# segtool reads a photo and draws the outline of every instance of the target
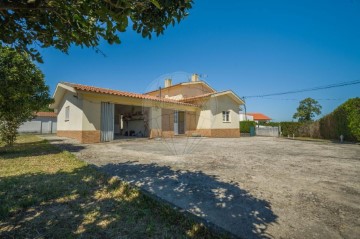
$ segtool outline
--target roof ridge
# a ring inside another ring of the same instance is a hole
[[[65,82],[61,82],[61,83],[79,90],[98,93],[114,95],[124,96],[142,99],[147,100],[145,99],[152,100],[161,102],[165,102],[179,104],[191,106],[198,106],[196,105],[179,101],[174,99],[162,98],[150,95],[139,93],[129,92],[125,91],[115,90],[112,89],[99,87],[80,84],[74,83]]]
[[[81,86],[95,88],[107,90],[114,91],[122,92],[127,93],[136,94],[143,95],[145,94],[133,92],[120,90],[108,88],[100,87],[91,85],[87,85],[76,83],[66,82],[62,82],[60,83],[67,84],[68,84],[72,86],[76,86],[74,85]]]
[[[193,82],[194,81],[182,82],[178,83],[167,87],[161,88],[162,90],[168,88],[181,85],[191,83],[202,83],[204,84],[212,90],[214,90],[216,93],[216,90],[212,88],[209,84],[202,80],[200,80]],[[143,93],[146,94],[152,93],[158,91],[159,91],[159,89],[155,89],[157,90],[153,90]]]

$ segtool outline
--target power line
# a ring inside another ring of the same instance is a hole
[[[346,86],[351,85],[359,84],[360,82],[360,80],[356,80],[352,81],[344,82],[339,83],[322,86],[315,87],[302,89],[300,90],[295,90],[277,93],[265,94],[261,95],[245,96],[242,98],[255,98],[271,96],[282,95],[298,93],[310,91],[314,91],[319,90],[333,88]]]
[[[292,101],[299,101],[304,99],[288,98],[275,98],[265,97],[261,97],[261,99],[271,100],[275,100]],[[345,100],[345,98],[319,98],[321,99],[317,98],[314,100],[321,101],[336,101]]]

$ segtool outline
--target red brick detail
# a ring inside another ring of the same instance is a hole
[[[36,116],[41,117],[51,117],[56,118],[57,116],[57,114],[53,112],[38,112],[37,111]]]
[[[174,131],[162,131],[162,132],[161,136],[166,138],[170,138],[175,136]]]
[[[224,138],[233,138],[240,137],[240,130],[237,128],[233,129],[211,129],[211,137]]]
[[[182,136],[189,136],[187,137],[196,136],[210,137],[223,138],[235,138],[240,137],[240,130],[237,128],[233,129],[201,129],[185,131],[187,132]],[[162,131],[162,132],[161,136],[166,138],[171,137],[175,137],[174,132],[175,131]]]
[[[99,143],[100,141],[100,131],[98,130],[94,131],[82,131],[82,139],[81,143]]]
[[[100,141],[100,131],[96,130],[97,131],[57,131],[57,136],[61,137],[65,137],[74,139],[81,143],[99,143]]]
[[[82,131],[59,131],[58,129],[57,134],[57,136],[61,137],[65,137],[75,139],[79,142],[81,142],[82,135]]]

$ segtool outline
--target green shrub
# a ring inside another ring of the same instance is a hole
[[[297,137],[301,136],[300,135],[300,131],[299,130],[303,123],[295,122],[280,122],[281,130],[283,136],[288,136],[288,135],[292,136],[293,134]]]
[[[352,135],[358,140],[356,141],[360,141],[360,99],[359,97],[348,100],[344,105],[344,107],[348,114],[348,126]]]
[[[259,122],[259,125],[267,126],[278,127],[280,124],[280,122]]]
[[[327,139],[339,139],[340,135],[343,135],[345,140],[354,141],[360,141],[360,98],[354,98],[348,100],[337,108],[331,113],[325,116],[319,120],[319,128],[321,137]]]
[[[250,133],[250,128],[251,126],[255,127],[256,126],[256,122],[252,121],[240,121],[240,132],[243,133]]]

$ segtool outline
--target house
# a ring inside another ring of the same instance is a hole
[[[253,116],[246,114],[242,112],[240,112],[239,115],[239,121],[254,121],[254,120]]]
[[[257,123],[263,122],[266,123],[270,122],[272,119],[269,117],[261,113],[248,113],[246,114],[252,117],[253,117],[253,121],[255,121]]]
[[[56,133],[57,127],[57,114],[53,112],[37,112],[34,118],[30,121],[24,122],[18,129],[18,133],[28,133],[47,134]]]
[[[142,94],[121,91],[77,84],[63,82],[58,84],[53,97],[55,101],[51,106],[58,114],[58,120],[57,135],[76,139],[82,143],[93,143],[110,141],[122,137],[171,137],[184,135],[189,136],[224,137],[240,137],[238,118],[240,105],[245,103],[231,90],[217,92],[195,74],[191,76],[191,81],[173,85],[171,79],[165,80],[164,88]]]

